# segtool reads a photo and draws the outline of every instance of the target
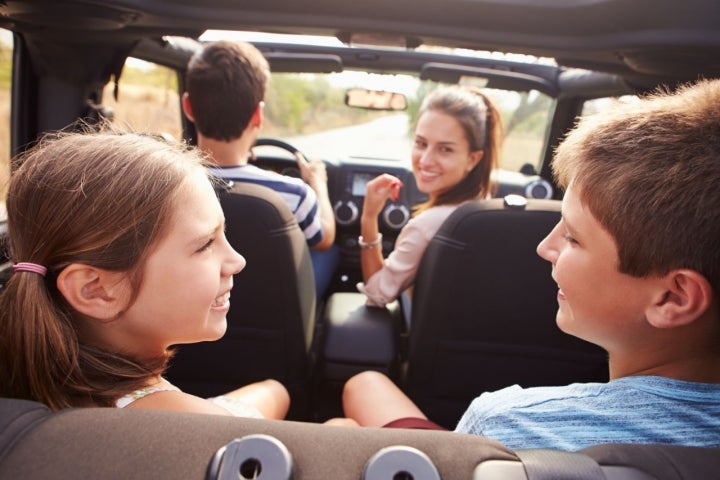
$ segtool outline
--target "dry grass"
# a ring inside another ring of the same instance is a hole
[[[180,140],[182,136],[181,116],[178,93],[173,88],[159,88],[155,87],[121,84],[117,101],[113,98],[111,86],[107,86],[104,92],[103,103],[114,110],[115,123],[136,131],[147,131],[155,133],[167,133]]]

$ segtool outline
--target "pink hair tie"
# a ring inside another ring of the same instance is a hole
[[[23,272],[29,272],[36,273],[44,277],[47,272],[47,268],[41,265],[29,262],[18,262],[13,267],[13,271],[16,272],[20,271]]]

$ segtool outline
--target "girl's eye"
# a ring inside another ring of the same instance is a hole
[[[416,148],[425,148],[426,144],[425,142],[416,139],[414,142],[415,149]]]
[[[441,151],[445,153],[453,153],[453,149],[450,147],[441,147]]]
[[[215,238],[212,238],[202,246],[198,251],[199,252],[203,252],[207,250],[211,247],[215,240]]]

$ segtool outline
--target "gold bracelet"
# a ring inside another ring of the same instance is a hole
[[[358,243],[359,247],[364,249],[373,248],[381,245],[382,239],[382,234],[380,233],[379,232],[377,237],[374,241],[370,242],[365,242],[362,236],[362,235],[358,237]]]

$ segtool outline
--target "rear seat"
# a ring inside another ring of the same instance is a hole
[[[103,408],[68,409],[54,414],[38,403],[0,398],[0,478],[29,480],[78,478],[127,479],[181,478],[187,480],[221,478],[250,478],[248,470],[260,468],[259,479],[277,480],[288,471],[294,480],[325,479],[386,479],[401,478],[457,480],[570,478],[577,479],[654,479],[713,478],[720,470],[720,449],[713,448],[631,445],[599,445],[575,454],[548,450],[514,452],[492,440],[474,436],[438,431],[339,427],[288,421],[274,421],[163,411]]]

